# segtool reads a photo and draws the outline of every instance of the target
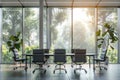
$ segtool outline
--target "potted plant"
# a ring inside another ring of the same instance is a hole
[[[7,44],[9,48],[9,52],[12,51],[13,52],[15,48],[18,52],[20,50],[22,43],[22,39],[20,38],[20,34],[22,33],[18,32],[17,31],[16,35],[12,35],[10,36],[8,42],[7,40]]]
[[[114,48],[113,44],[118,41],[118,36],[117,32],[115,28],[116,28],[112,22],[105,22],[102,27],[104,29],[102,30],[98,29],[96,33],[97,39],[97,46],[99,49],[100,53],[104,50],[106,50],[109,54],[110,51],[110,50],[113,50]],[[108,57],[106,57],[105,64],[108,65],[109,59],[108,61]],[[99,56],[101,55],[103,54],[99,54]],[[109,52],[108,51],[108,49],[109,51]]]
[[[108,49],[108,47],[112,48],[113,49],[115,48],[111,45],[114,44],[117,40],[118,42],[118,37],[117,32],[115,28],[115,25],[114,27],[112,22],[106,22],[103,24],[103,29],[104,29],[103,33],[102,30],[98,29],[96,33],[97,39],[97,44],[98,48],[102,48],[102,46],[105,47]],[[104,45],[105,46],[103,46],[103,45]]]

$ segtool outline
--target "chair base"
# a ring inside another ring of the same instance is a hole
[[[101,70],[103,70],[103,69],[107,70],[107,67],[104,66],[96,66],[97,69],[97,67]]]
[[[19,68],[25,68],[25,65],[20,65],[23,63],[21,62],[16,62],[14,63],[15,67],[12,69],[15,70]],[[18,66],[18,64],[19,64],[19,65]]]
[[[32,73],[35,74],[33,73],[37,70],[43,71],[44,75],[46,72],[46,70],[41,68],[35,68]]]
[[[25,68],[25,66],[16,66],[18,67],[14,67],[13,70],[15,70],[19,68]]]
[[[83,68],[76,68],[74,71],[75,74],[77,70],[81,70],[79,71],[84,70],[87,75],[87,70]]]
[[[79,71],[84,70],[87,75],[87,70],[83,68],[82,68],[81,64],[79,64],[79,68],[75,68],[74,71],[75,74],[77,70],[81,70]]]
[[[42,65],[43,66],[42,64],[38,64],[39,66],[39,68],[35,68],[32,73],[33,73],[33,75],[36,70],[43,71],[43,73],[46,73],[46,69],[43,69]]]
[[[66,74],[67,72],[65,68],[65,65],[61,64],[57,64],[55,67],[54,71],[53,72],[55,75],[55,71],[58,70],[64,70]],[[61,68],[61,66],[64,66],[64,68]],[[56,67],[59,66],[58,68]]]
[[[98,62],[97,63],[98,65],[94,67],[98,67],[101,71],[103,69],[107,70],[108,63],[107,66],[105,63],[104,66],[101,66],[102,63]]]

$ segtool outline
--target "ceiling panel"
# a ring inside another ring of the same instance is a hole
[[[40,6],[39,3],[40,0],[20,0],[20,2],[21,2],[23,6],[29,6],[33,7],[36,6]]]
[[[99,1],[100,0],[75,0],[74,2],[74,6],[84,6],[82,7],[87,6],[89,7],[90,6],[96,6]]]
[[[0,0],[0,6],[21,6],[21,5],[18,0]]]
[[[120,0],[102,0],[99,5],[100,6],[109,6],[107,7],[114,6],[120,6]]]
[[[100,0],[74,0],[74,2],[98,2]]]
[[[73,6],[79,6],[77,7],[81,6],[79,7],[83,6],[82,7],[87,6],[90,7],[88,6],[97,7],[95,6],[99,3],[98,7],[99,6],[119,6],[120,8],[120,0],[74,0],[74,4]],[[23,6],[29,6],[33,7],[40,6],[39,1],[41,0],[0,0],[0,6],[21,6],[21,2]],[[73,0],[44,0],[44,4],[46,7],[46,5],[45,1],[47,1],[48,6],[72,6],[72,2]],[[98,2],[101,1],[100,3]]]
[[[46,0],[49,7],[50,6],[71,6],[72,2],[72,0]]]

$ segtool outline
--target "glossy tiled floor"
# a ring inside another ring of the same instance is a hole
[[[49,69],[48,66],[47,68],[46,66],[47,70],[46,74],[41,73],[38,71],[37,71],[33,74],[32,72],[35,66],[31,66],[33,67],[31,69],[30,67],[26,73],[23,68],[20,68],[16,70],[13,70],[13,65],[0,65],[0,80],[120,80],[120,64],[111,64],[108,66],[108,70],[107,71],[105,70],[99,71],[99,70],[98,68],[95,72],[92,70],[92,66],[91,68],[87,67],[89,66],[87,65],[82,66],[87,69],[87,70],[88,71],[86,75],[84,71],[77,71],[77,72],[75,75],[73,71],[74,69],[75,68],[71,68],[71,67],[68,63],[66,66],[67,72],[66,74],[64,71],[59,72],[61,71],[56,71],[55,75],[54,73],[53,75],[54,66],[56,65],[50,65]]]

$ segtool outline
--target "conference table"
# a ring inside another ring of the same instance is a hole
[[[95,53],[86,53],[86,56],[90,57],[89,58],[89,69],[91,66],[91,58],[92,56],[93,64],[93,70],[95,70],[95,60],[94,62],[95,57]],[[29,62],[30,66],[29,66],[31,69],[31,59],[33,55],[34,54],[26,54],[26,58],[25,67],[26,72],[28,68],[28,62],[27,61],[29,56]],[[45,53],[44,56],[54,56],[54,54],[52,53]],[[76,54],[72,53],[66,53],[66,57],[69,56],[74,56]]]

